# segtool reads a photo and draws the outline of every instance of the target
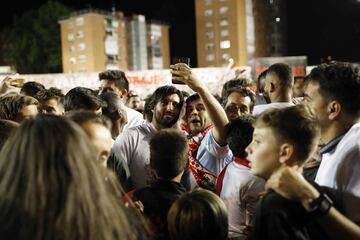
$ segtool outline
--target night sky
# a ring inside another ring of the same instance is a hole
[[[307,55],[309,65],[318,64],[321,57],[331,55],[334,59],[347,61],[360,62],[360,0],[287,0],[287,13],[288,55]],[[194,0],[106,0],[61,0],[61,2],[75,10],[78,10],[90,7],[104,9],[110,11],[113,5],[118,9],[124,11],[125,15],[131,15],[132,13],[143,14],[149,19],[161,20],[171,25],[170,34],[171,56],[189,56],[191,59],[191,65],[196,67],[196,45]],[[38,0],[26,1],[12,0],[7,2],[10,6],[2,9],[0,28],[10,24],[14,15],[19,15],[28,9],[36,9],[47,0]]]

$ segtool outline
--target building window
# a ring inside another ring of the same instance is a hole
[[[75,57],[71,57],[70,60],[70,64],[75,64],[76,62],[76,58]]]
[[[224,61],[228,61],[230,57],[229,53],[224,53],[222,54],[222,58]]]
[[[209,39],[213,39],[214,37],[214,32],[206,32],[206,38]]]
[[[229,31],[227,30],[222,30],[220,33],[220,34],[222,37],[226,37],[229,36]]]
[[[70,52],[74,52],[75,50],[75,46],[70,46],[69,49]]]
[[[84,32],[83,31],[79,31],[76,33],[76,37],[79,38],[83,38],[84,36]]]
[[[208,51],[210,51],[214,49],[214,44],[213,43],[209,43],[205,45],[205,49]]]
[[[204,4],[207,5],[211,5],[213,2],[213,0],[204,0]]]
[[[207,9],[207,11],[206,9],[204,13],[205,17],[207,17],[214,15],[213,14],[213,10],[211,9]]]
[[[76,19],[76,26],[82,26],[84,23],[84,18],[83,17],[79,17],[77,18]]]
[[[224,18],[224,20],[223,18],[220,22],[220,26],[228,26],[228,20]]]
[[[78,46],[78,50],[81,51],[85,50],[85,43],[79,43]]]
[[[68,34],[67,38],[69,42],[70,41],[73,41],[74,39],[74,35],[72,34]]]
[[[230,48],[230,41],[228,40],[224,40],[226,41],[221,41],[220,44],[220,48],[222,49],[226,49]]]
[[[215,59],[215,55],[213,54],[209,54],[206,56],[206,60],[209,62],[216,60]]]
[[[220,14],[224,14],[228,12],[228,7],[227,6],[223,6],[222,8],[221,6],[219,10]]]
[[[211,22],[206,22],[205,26],[208,28],[212,28],[213,27],[213,23]]]
[[[78,59],[79,63],[87,62],[86,61],[86,56],[85,55],[82,55],[78,56]]]

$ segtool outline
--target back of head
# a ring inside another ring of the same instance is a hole
[[[32,105],[38,105],[38,101],[35,98],[14,93],[10,93],[0,97],[0,119],[10,120],[15,121],[18,116],[18,115],[25,106]]]
[[[84,110],[95,111],[101,108],[102,107],[106,106],[106,103],[96,95],[94,91],[88,88],[80,87],[76,87],[72,89],[65,95],[64,101],[64,105],[65,111],[78,110]]]
[[[126,77],[124,72],[119,70],[106,70],[106,71],[99,73],[99,79],[102,80],[111,80],[115,82],[115,86],[119,89],[124,89],[128,91],[129,91],[129,83],[127,78]]]
[[[12,132],[19,127],[19,124],[13,121],[8,120],[4,120],[0,119],[0,150],[6,141],[9,137]]]
[[[38,92],[45,89],[44,85],[41,84],[37,82],[33,81],[29,82],[26,82],[22,87],[20,91],[21,94],[28,96],[35,97]]]
[[[106,106],[104,107],[102,107],[102,114],[106,116],[112,120],[116,120],[119,118],[118,114],[118,110],[121,109],[126,111],[124,103],[122,102],[117,94],[113,92],[104,92],[106,93],[102,93],[100,96],[101,99],[106,102]]]
[[[257,93],[264,93],[265,83],[266,73],[267,75],[268,70],[263,70],[265,71],[261,72],[257,79],[257,81],[256,85],[257,89],[256,88]]]
[[[113,175],[104,169],[98,167],[95,157],[95,153],[89,140],[76,124],[65,118],[53,115],[41,115],[33,119],[26,120],[4,145],[0,155],[0,195],[7,197],[0,199],[0,208],[4,214],[0,215],[2,222],[7,221],[7,228],[0,228],[2,237],[14,239],[26,239],[30,237],[36,239],[137,239],[132,231],[125,208],[119,201],[122,195],[121,189]],[[82,212],[78,209],[87,209]]]
[[[273,74],[277,76],[279,80],[280,89],[283,91],[284,91],[287,89],[292,89],[294,82],[292,71],[289,65],[282,63],[278,63],[271,65],[268,69],[268,70],[266,74]]]
[[[186,193],[175,202],[170,209],[168,215],[168,226],[170,235],[172,240],[208,239],[226,240],[228,236],[228,219],[226,207],[225,205],[219,197],[213,193],[207,190],[200,189],[187,193]]]
[[[187,161],[188,155],[188,146],[187,139],[181,131],[170,129],[165,129],[158,132],[151,138],[150,145],[150,159],[151,165],[154,170],[159,178],[171,180],[180,174],[184,169]]]
[[[255,119],[251,116],[239,116],[241,117],[235,119],[230,122],[229,127],[229,132],[227,142],[228,140],[229,147],[231,150],[234,156],[237,157],[245,159],[246,158],[246,154],[245,150],[247,146],[251,143],[254,129],[252,125]]]
[[[260,115],[256,120],[254,126],[256,128],[264,128],[262,127],[270,128],[274,134],[275,138],[279,140],[279,143],[288,143],[294,145],[294,155],[297,162],[302,163],[306,161],[314,151],[319,139],[318,140],[319,132],[319,127],[317,123],[316,118],[306,106],[302,105],[295,106],[281,109],[272,109]]]
[[[358,117],[360,114],[360,72],[359,68],[354,66],[349,63],[334,62],[334,63],[320,65],[312,70],[306,78],[308,82],[314,82],[319,84],[319,91],[322,96],[328,101],[337,100],[341,105],[342,109],[350,115]]]
[[[111,128],[111,123],[108,118],[102,115],[99,115],[90,111],[78,110],[76,111],[70,111],[66,113],[66,117],[67,117],[76,123],[81,126],[82,125],[88,123],[96,123],[100,124],[104,126],[108,129],[110,130]]]

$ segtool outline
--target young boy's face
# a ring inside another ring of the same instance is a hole
[[[267,179],[281,166],[279,159],[280,148],[280,144],[274,135],[273,131],[267,127],[257,128],[255,127],[253,135],[253,139],[246,149],[248,155],[247,159],[251,162],[251,172],[255,175]]]

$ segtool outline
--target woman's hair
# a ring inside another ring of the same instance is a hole
[[[131,208],[125,208],[122,199],[123,194],[120,186],[112,174],[106,169],[101,167],[96,160],[96,154],[84,132],[74,123],[62,117],[50,115],[44,115],[25,121],[6,142],[0,154],[0,223],[0,237],[7,239],[97,239],[138,239],[142,226],[136,212]]]
[[[168,226],[170,235],[172,240],[209,239],[226,240],[228,236],[228,217],[226,207],[225,205],[219,197],[213,193],[207,190],[199,189],[185,194],[176,201],[169,210],[168,217]]]

